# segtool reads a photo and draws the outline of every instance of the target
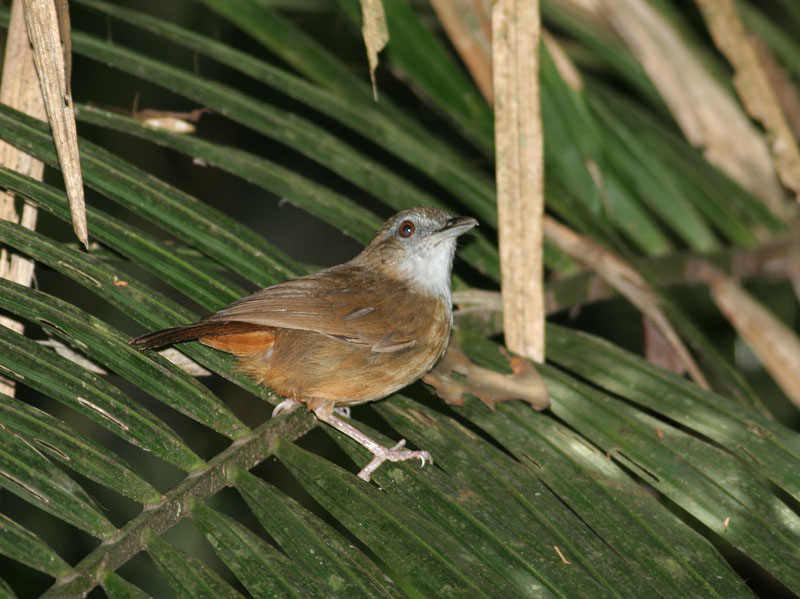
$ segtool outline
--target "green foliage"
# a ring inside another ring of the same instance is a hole
[[[157,145],[210,167],[284,200],[357,243],[366,242],[385,214],[422,203],[476,216],[482,225],[459,253],[458,279],[497,288],[500,278],[493,185],[491,113],[424,9],[405,0],[384,0],[392,38],[379,74],[380,103],[346,54],[359,47],[357,2],[303,2],[304,13],[278,12],[268,2],[204,0],[209,9],[181,1],[186,13],[202,15],[219,37],[98,0],[75,0],[73,47],[84,69],[114,68],[135,85],[156,86],[213,111],[216,125],[244,130],[247,143],[220,141],[200,124],[197,136],[171,133],[98,106],[78,104],[82,166],[89,194],[88,225],[95,246],[87,254],[69,241],[67,200],[58,188],[0,168],[0,185],[39,207],[43,226],[38,232],[0,221],[2,246],[36,261],[44,282],[35,290],[0,280],[0,306],[29,327],[25,336],[0,327],[0,374],[17,382],[18,398],[0,396],[0,486],[5,490],[0,525],[0,596],[80,597],[100,585],[108,597],[642,597],[747,597],[800,592],[796,555],[800,540],[800,434],[777,421],[700,325],[705,312],[690,301],[669,306],[669,315],[694,350],[715,388],[709,392],[600,337],[551,324],[547,332],[548,364],[542,367],[553,405],[541,414],[514,400],[491,411],[471,396],[462,407],[446,407],[419,384],[386,400],[354,410],[355,424],[385,443],[403,437],[434,454],[435,465],[384,464],[367,484],[354,476],[366,451],[335,431],[319,428],[308,413],[266,418],[277,397],[238,374],[228,356],[191,342],[179,351],[215,375],[206,385],[154,352],[137,352],[126,343],[132,334],[188,322],[255,289],[310,269],[228,213],[225,199],[195,197],[150,172],[143,154]],[[666,267],[703,252],[753,248],[785,228],[761,203],[718,172],[677,134],[656,92],[625,48],[553,2],[544,2],[544,18],[600,61],[581,92],[568,87],[545,51],[541,66],[548,208],[576,229],[631,259],[655,285],[682,283],[683,270],[665,277]],[[57,162],[47,126],[0,105],[0,137],[53,167]],[[561,278],[550,287],[562,309],[579,306],[593,296],[584,272],[567,278],[575,265],[548,249],[548,263]],[[465,319],[458,340],[473,361],[504,373],[510,369],[496,339],[483,337],[479,325]],[[91,369],[33,340],[47,335],[104,369]],[[119,37],[80,29],[98,14],[124,31]],[[789,64],[800,53],[796,40],[781,35],[778,46]],[[778,25],[750,8],[746,14],[764,32]],[[143,31],[171,53],[148,53]],[[200,70],[177,57],[204,56]],[[335,32],[318,35],[320,23],[336,23]],[[254,39],[239,44],[242,29]]]

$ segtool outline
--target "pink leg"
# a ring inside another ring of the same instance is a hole
[[[406,440],[401,440],[394,446],[390,448],[383,446],[342,419],[334,415],[328,406],[318,406],[314,411],[318,419],[328,424],[356,441],[374,455],[373,459],[359,472],[358,476],[369,483],[370,475],[385,461],[395,462],[413,459],[420,459],[423,466],[427,462],[434,463],[430,453],[426,451],[415,451],[403,449]]]

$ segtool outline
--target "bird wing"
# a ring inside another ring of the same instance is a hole
[[[256,292],[207,317],[205,321],[243,322],[265,326],[313,331],[346,342],[370,346],[375,353],[399,351],[415,345],[415,333],[424,323],[419,315],[425,301],[441,301],[409,290],[401,281],[377,276],[362,268],[345,264],[296,279],[283,282]]]

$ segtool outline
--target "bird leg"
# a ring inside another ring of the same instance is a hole
[[[400,440],[397,444],[390,448],[382,445],[333,413],[333,402],[323,402],[316,407],[310,404],[317,402],[309,402],[311,407],[318,419],[328,424],[359,443],[373,455],[372,459],[358,474],[359,478],[369,482],[370,476],[384,461],[397,462],[412,459],[420,459],[423,467],[427,461],[433,464],[433,460],[429,452],[423,450],[417,451],[403,449],[406,440]]]
[[[290,413],[302,405],[302,403],[290,398],[285,399],[273,409],[272,416],[273,418],[281,415]],[[341,406],[339,407],[334,407],[333,412],[343,418],[350,419],[350,406]]]

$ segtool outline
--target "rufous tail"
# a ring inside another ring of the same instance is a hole
[[[205,337],[214,337],[224,335],[233,335],[264,330],[263,326],[243,322],[219,321],[202,321],[197,323],[169,328],[144,335],[131,340],[129,344],[143,350],[154,349],[177,343],[195,340]]]

